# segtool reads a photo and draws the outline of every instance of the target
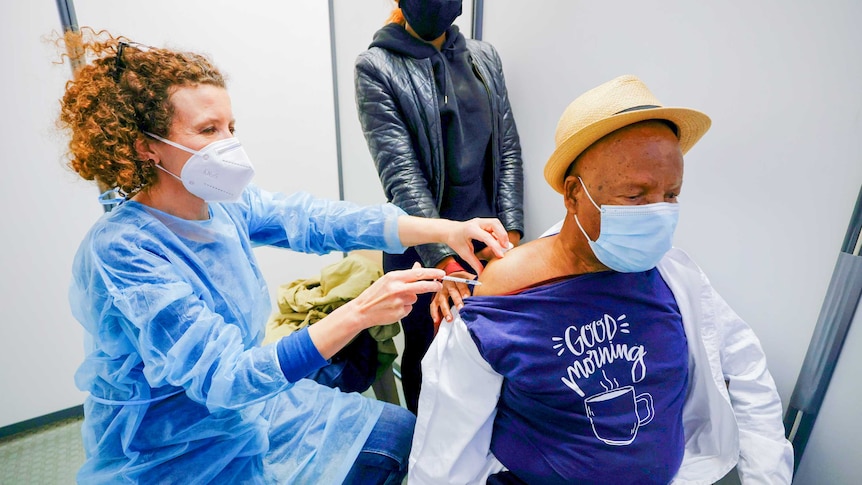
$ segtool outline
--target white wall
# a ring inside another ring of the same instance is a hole
[[[72,257],[86,230],[101,214],[96,187],[63,167],[64,139],[52,130],[65,80],[71,76],[68,64],[55,67],[56,49],[40,42],[40,37],[61,28],[55,2],[4,2],[0,9],[0,61],[6,69],[4,89],[0,91],[4,113],[0,135],[5,152],[2,200],[6,216],[3,258],[2,328],[0,332],[0,385],[6,397],[0,400],[0,427],[80,404],[85,396],[74,388],[73,375],[83,357],[81,328],[70,314],[67,293]],[[106,0],[75,0],[78,24],[107,30],[145,44],[198,51],[209,54],[228,76],[238,134],[257,168],[256,182],[264,188],[289,192],[303,189],[319,196],[338,199],[338,190],[328,11],[327,3],[319,0],[235,2],[224,0],[121,2]],[[340,254],[322,257],[272,249],[256,250],[273,296],[277,285],[313,275]]]
[[[83,356],[81,328],[71,317],[66,297],[72,259],[78,240],[102,211],[95,199],[96,189],[77,182],[77,176],[63,166],[61,140],[53,124],[64,82],[70,75],[69,65],[53,66],[56,49],[40,39],[61,23],[54,2],[4,2],[0,8],[0,63],[3,67],[3,87],[0,91],[0,105],[4,109],[0,121],[0,145],[3,151],[3,172],[0,176],[0,206],[4,215],[0,256],[0,373],[0,427],[79,404],[84,398],[75,388],[72,376]]]
[[[354,86],[354,60],[371,42],[374,33],[384,25],[394,5],[392,0],[333,0],[335,33],[337,85],[339,104],[339,119],[344,198],[357,203],[380,203],[386,200],[358,119]]]
[[[687,156],[682,216],[675,243],[697,259],[721,294],[760,336],[785,406],[790,397],[829,282],[862,179],[862,89],[861,29],[862,4],[851,1],[804,2],[783,0],[700,2],[681,0],[645,0],[617,2],[550,0],[538,3],[519,0],[485,1],[484,38],[496,46],[502,57],[514,113],[522,139],[526,178],[527,238],[533,238],[563,215],[562,200],[545,184],[541,170],[553,149],[555,125],[564,108],[580,93],[618,75],[630,73],[641,77],[664,104],[698,107],[712,117],[713,128]]]
[[[794,480],[798,484],[847,484],[858,483],[862,468],[859,458],[859,451],[862,444],[862,422],[858,418],[858,405],[862,400],[862,389],[859,385],[859,371],[862,367],[862,355],[859,351],[862,347],[862,304],[857,309],[845,341],[843,351],[817,417]]]

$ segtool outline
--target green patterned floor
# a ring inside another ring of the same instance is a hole
[[[70,418],[30,431],[20,433],[0,440],[0,485],[39,485],[74,484],[77,471],[84,461],[84,453],[81,438],[81,418]]]

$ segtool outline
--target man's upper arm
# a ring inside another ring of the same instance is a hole
[[[767,365],[767,361],[759,340],[752,330],[713,289],[712,296],[717,326],[722,335],[721,363],[734,413],[739,428],[740,454],[737,470],[744,482],[749,480],[770,483],[790,483],[792,477],[793,457],[792,445],[785,438],[781,400]]]
[[[423,379],[409,468],[409,479],[410,484],[435,483],[484,483],[489,455],[490,439],[503,377],[496,373],[482,358],[460,316],[456,314],[453,322],[443,322],[435,339],[422,361]]]

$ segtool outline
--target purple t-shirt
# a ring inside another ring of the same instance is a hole
[[[688,348],[679,310],[672,293],[656,269],[639,273],[600,272],[559,280],[506,296],[470,297],[460,313],[484,359],[504,378],[490,447],[496,457],[520,479],[536,484],[609,483],[667,483],[674,477],[682,460],[684,448],[682,409],[688,382]]]

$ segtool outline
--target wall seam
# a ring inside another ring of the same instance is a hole
[[[338,187],[339,200],[344,200],[344,180],[342,160],[342,146],[340,120],[340,114],[337,65],[337,53],[335,31],[335,19],[334,0],[328,0],[330,47],[333,99],[335,132]]]

